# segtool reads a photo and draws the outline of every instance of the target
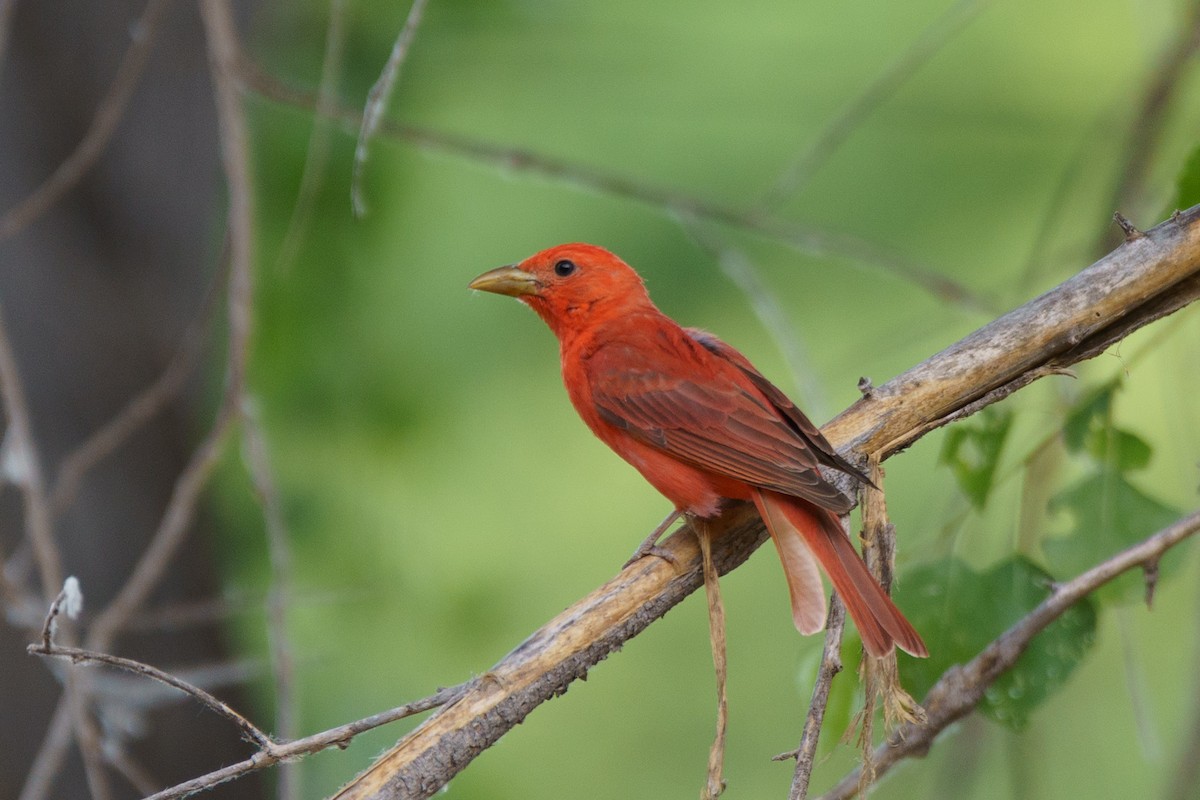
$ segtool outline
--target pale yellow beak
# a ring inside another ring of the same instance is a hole
[[[515,297],[538,294],[541,284],[535,276],[518,268],[515,264],[491,270],[480,275],[470,282],[469,288],[499,294]]]

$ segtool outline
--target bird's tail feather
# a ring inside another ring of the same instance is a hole
[[[796,627],[803,633],[812,633],[823,628],[825,608],[824,592],[812,563],[814,556],[829,576],[857,627],[867,652],[874,656],[887,655],[895,645],[915,656],[924,657],[928,652],[920,636],[874,579],[846,536],[836,515],[826,510],[778,493],[759,489],[754,492],[753,499],[776,545],[787,576]]]

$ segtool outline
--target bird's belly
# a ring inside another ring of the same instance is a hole
[[[694,516],[709,517],[718,515],[723,499],[751,500],[749,488],[745,483],[692,466],[640,442],[626,442],[624,447],[613,447],[617,452],[643,475],[649,483],[674,504],[678,509]]]

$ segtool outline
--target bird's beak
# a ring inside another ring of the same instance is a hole
[[[535,276],[513,265],[496,268],[480,275],[470,282],[469,288],[515,297],[538,294],[541,284]]]

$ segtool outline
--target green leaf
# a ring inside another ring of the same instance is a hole
[[[1063,439],[1066,447],[1072,452],[1078,454],[1086,453],[1099,462],[1121,471],[1130,471],[1143,468],[1151,461],[1152,447],[1137,435],[1115,426],[1113,419],[1113,404],[1115,395],[1122,385],[1118,378],[1103,385],[1079,401],[1066,418],[1063,428]]]
[[[1177,180],[1177,191],[1175,203],[1175,208],[1180,210],[1189,208],[1194,205],[1200,203],[1200,146],[1191,154]]]
[[[1062,579],[1069,579],[1173,522],[1183,513],[1147,495],[1131,483],[1120,470],[1107,463],[1090,475],[1053,498],[1050,503],[1051,510],[1069,513],[1073,521],[1069,535],[1044,540],[1043,548],[1053,572]],[[1141,599],[1145,592],[1141,573],[1134,571],[1120,577],[1097,590],[1096,596],[1106,602],[1125,603]],[[1160,577],[1170,571],[1164,566],[1160,571]],[[1163,563],[1174,565],[1174,559]]]
[[[1137,435],[1115,427],[1110,426],[1102,429],[1094,430],[1088,439],[1087,450],[1096,460],[1120,472],[1132,471],[1143,468],[1149,463],[1152,455],[1152,447]]]
[[[1063,428],[1063,436],[1066,447],[1072,452],[1078,453],[1084,450],[1092,433],[1100,427],[1107,427],[1111,414],[1112,399],[1120,384],[1120,380],[1114,380],[1101,386],[1080,400],[1067,416]]]
[[[897,601],[931,646],[931,656],[926,659],[901,659],[903,685],[918,698],[923,696],[946,669],[971,660],[996,637],[1039,604],[1046,596],[1051,577],[1023,556],[1016,555],[981,574],[957,559],[945,559],[907,572],[897,592]],[[1011,670],[995,682],[980,703],[980,711],[992,720],[1020,731],[1036,708],[1062,686],[1093,644],[1097,614],[1089,600],[1083,600],[1035,637]]]
[[[976,509],[982,509],[992,488],[999,459],[1012,422],[1012,413],[989,408],[978,414],[972,422],[956,426],[948,432],[938,462],[949,465],[961,489]]]

